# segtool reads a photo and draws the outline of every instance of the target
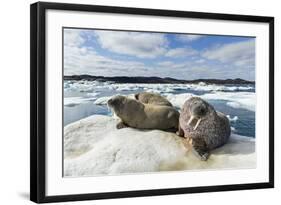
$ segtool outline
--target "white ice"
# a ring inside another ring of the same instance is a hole
[[[117,95],[116,93],[116,95],[108,96],[101,97],[96,99],[94,102],[94,104],[99,105],[106,105],[108,100],[112,98]],[[133,99],[135,99],[134,94],[131,94],[129,95],[126,96]]]
[[[85,97],[65,97],[64,100],[64,106],[70,106],[77,105],[85,103],[89,103],[87,102],[92,101],[96,99],[95,97],[83,98]]]
[[[212,92],[200,95],[203,99],[208,100],[225,100],[227,105],[234,108],[241,108],[246,109],[251,111],[255,111],[255,93],[251,92],[238,92],[241,91],[246,91],[254,88],[249,85],[239,86],[209,85],[204,83],[192,84],[134,84],[130,83],[126,84],[104,82],[92,81],[65,81],[64,85],[64,89],[67,91],[74,91],[87,92],[87,96],[96,97],[101,92],[92,92],[96,89],[116,90],[114,92],[143,90],[148,92],[152,92],[159,93],[167,97],[172,103],[175,107],[181,108],[185,101],[194,95],[189,92],[193,91],[210,91]],[[72,97],[74,98],[65,99],[65,105],[70,105],[73,103],[79,104],[86,101],[79,97]],[[94,103],[98,105],[105,105],[108,99],[109,99],[113,96],[104,96],[96,99]],[[183,94],[171,94],[177,91],[182,90],[186,92]],[[222,92],[224,91],[237,91],[235,92]]]
[[[225,103],[229,106],[236,108],[241,108],[246,109],[251,111],[255,111],[256,96],[255,93],[251,92],[211,92],[213,93],[208,93],[201,96],[203,98],[207,100],[209,99],[214,100],[225,100],[229,102]]]
[[[120,91],[129,91],[141,89],[147,90],[159,93],[163,93],[164,92],[169,93],[174,92],[177,90],[185,90],[206,91],[245,91],[253,89],[254,87],[249,85],[237,86],[229,86],[213,84],[208,84],[201,82],[197,84],[151,84],[141,83],[137,84],[131,83],[113,83],[107,82],[89,81],[85,81],[64,81],[64,88],[67,92],[69,90],[71,91],[90,92],[96,89],[106,89]]]
[[[103,96],[105,97],[101,97],[94,101],[94,104],[99,105],[106,105],[108,100],[114,96]]]
[[[253,138],[245,137],[232,134],[228,143],[222,147],[213,151],[207,162],[201,161],[182,145],[184,139],[179,137],[172,133],[156,130],[145,131],[129,128],[117,130],[116,127],[117,120],[111,117],[99,115],[94,115],[89,117],[68,125],[64,129],[64,175],[76,177],[81,176],[92,176],[96,175],[130,173],[179,170],[206,169],[230,169],[253,168],[256,166],[255,141]]]
[[[223,100],[227,101],[226,104],[227,105],[234,108],[241,108],[246,109],[251,111],[255,111],[255,93],[251,92],[222,92],[218,91],[218,92],[207,93],[202,95],[195,95],[191,93],[174,94],[166,93],[161,94],[166,97],[173,105],[174,106],[178,108],[181,108],[186,100],[193,96],[198,96],[208,101],[209,100]],[[104,96],[106,97],[101,97],[97,99],[94,103],[100,105],[104,105],[106,104],[108,99],[109,99],[114,96]]]
[[[195,95],[190,93],[176,94],[167,94],[166,96],[169,101],[175,106],[179,108],[181,108],[186,100],[193,96],[198,96],[208,101],[209,100],[223,100],[227,101],[226,104],[227,105],[231,107],[237,108],[241,108],[246,109],[251,111],[255,111],[255,93],[251,92],[225,92],[217,91],[219,92],[214,92],[208,93],[201,95]]]
[[[234,122],[235,122],[239,119],[238,116],[231,117],[230,115],[226,115],[229,120],[229,121]]]

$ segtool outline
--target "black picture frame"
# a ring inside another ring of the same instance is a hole
[[[204,192],[211,192],[252,189],[269,188],[274,188],[274,18],[272,17],[210,13],[151,9],[118,7],[75,4],[55,3],[39,2],[31,5],[30,10],[30,199],[35,202],[39,203],[84,200],[91,200],[130,197],[136,197],[160,195],[182,194]],[[110,13],[116,13],[132,15],[166,16],[173,17],[203,19],[208,19],[237,21],[260,22],[269,24],[269,104],[269,182],[230,185],[210,186],[199,187],[177,188],[145,190],[99,193],[95,193],[66,195],[46,196],[46,174],[45,159],[46,155],[45,151],[46,135],[45,121],[46,111],[46,95],[45,90],[46,86],[45,77],[46,70],[45,65],[45,38],[46,32],[45,28],[46,22],[46,9],[74,11]]]

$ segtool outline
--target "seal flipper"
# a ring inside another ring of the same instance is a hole
[[[116,126],[117,129],[127,128],[128,126],[128,125],[121,121],[122,122],[119,122]]]
[[[206,161],[208,158],[210,154],[209,150],[206,143],[203,138],[199,138],[195,137],[197,138],[192,138],[192,145],[193,149],[192,150],[195,155],[199,157],[202,161]]]

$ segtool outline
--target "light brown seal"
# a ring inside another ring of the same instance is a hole
[[[113,109],[114,112],[122,121],[116,125],[118,129],[126,127],[129,127],[143,129],[149,129],[170,130],[178,128],[179,112],[175,108],[167,106],[161,106],[148,104],[144,104],[134,99],[131,99],[124,96],[119,95],[112,98],[108,100],[108,106]]]
[[[228,118],[222,113],[216,111],[212,105],[202,99],[198,97],[192,97],[185,102],[181,110],[179,121],[179,129],[177,133],[178,135],[183,136],[189,140],[190,140],[193,150],[202,160],[207,160],[209,156],[211,150],[223,145],[228,141],[231,132],[230,125]]]
[[[136,101],[137,100],[143,103],[148,104],[159,105],[170,106],[172,107],[173,105],[164,97],[158,94],[150,92],[142,92],[135,94]]]

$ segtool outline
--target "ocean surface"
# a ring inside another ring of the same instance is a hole
[[[241,135],[251,137],[255,137],[255,85],[207,85],[203,82],[196,84],[122,84],[110,82],[88,81],[80,80],[82,81],[64,81],[64,126],[76,121],[94,114],[107,115],[112,115],[106,104],[107,100],[116,95],[126,95],[133,96],[133,94],[143,91],[153,92],[158,93],[164,96],[179,110],[185,101],[192,96],[198,96],[204,99],[214,106],[217,110],[226,114],[230,120],[232,132]]]

